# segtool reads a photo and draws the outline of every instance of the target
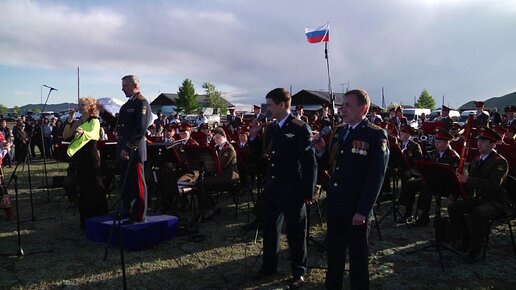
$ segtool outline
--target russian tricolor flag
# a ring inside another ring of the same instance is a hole
[[[307,37],[308,42],[310,43],[329,42],[329,23],[315,29],[313,29],[305,28],[305,33]]]

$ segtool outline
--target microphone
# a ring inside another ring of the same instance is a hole
[[[58,90],[52,87],[46,85],[42,85],[47,88],[48,88],[52,91],[53,90],[58,91]]]
[[[319,138],[316,139],[311,142],[310,145],[305,148],[305,151],[308,151],[310,149],[317,143],[325,136],[331,132],[331,129],[328,125],[321,130],[319,134]]]

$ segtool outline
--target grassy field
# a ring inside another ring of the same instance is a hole
[[[16,222],[6,222],[4,213],[0,210],[0,253],[10,255],[0,257],[0,289],[122,289],[119,254],[118,250],[112,248],[107,262],[103,260],[105,245],[86,241],[84,234],[79,228],[79,217],[76,210],[66,210],[67,201],[61,188],[47,190],[39,188],[45,184],[41,160],[36,160],[31,165],[34,202],[34,222],[22,222],[21,227],[21,245],[27,256],[17,257],[17,241]],[[254,244],[254,232],[243,232],[240,227],[247,222],[247,198],[245,198],[237,219],[233,218],[234,206],[230,198],[222,198],[222,214],[215,220],[201,224],[199,236],[182,235],[148,250],[139,252],[126,252],[127,282],[130,289],[280,289],[286,286],[290,277],[290,263],[285,237],[283,237],[279,274],[261,281],[250,281],[249,277],[258,270],[261,264],[261,240]],[[388,216],[380,226],[383,240],[379,240],[375,227],[371,232],[370,265],[372,289],[516,289],[516,257],[512,252],[508,230],[502,227],[492,234],[486,260],[474,265],[465,265],[458,255],[444,251],[445,272],[441,271],[438,254],[434,251],[422,252],[407,256],[408,252],[422,245],[433,236],[433,227],[419,228],[394,224],[392,216]],[[314,243],[309,243],[309,268],[305,289],[324,289],[325,270],[317,268],[325,265],[326,257],[324,251]],[[29,196],[27,168],[18,168],[19,179],[20,217],[23,221],[32,220]],[[324,238],[324,227],[315,216],[313,209],[311,236],[321,242]],[[49,162],[47,166],[51,183],[52,176],[65,175],[65,164]],[[389,203],[377,209],[379,213],[387,211]],[[14,187],[10,186],[10,193],[14,202]],[[10,176],[12,169],[5,169],[6,177]],[[343,286],[349,287],[346,278]],[[111,196],[110,203],[116,199]]]

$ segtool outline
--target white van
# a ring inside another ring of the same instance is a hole
[[[420,128],[419,127],[420,120],[423,113],[427,116],[431,113],[430,109],[409,108],[404,108],[403,110],[403,114],[407,119],[409,123],[410,126],[416,129]]]
[[[454,121],[456,121],[460,119],[461,113],[458,111],[454,110],[450,110],[449,115]],[[430,121],[434,120],[437,116],[437,115],[441,116],[442,112],[441,108],[436,110],[432,111],[429,116],[428,115]]]

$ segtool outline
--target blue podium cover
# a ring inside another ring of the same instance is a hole
[[[174,216],[166,215],[156,215],[148,214],[146,222],[127,225],[122,225],[121,230],[118,225],[115,225],[110,245],[119,247],[120,229],[123,235],[124,248],[128,251],[138,251],[147,249],[172,238],[177,234],[178,218]],[[85,224],[86,232],[86,239],[95,242],[107,243],[113,222],[113,214],[108,214],[87,219]]]

